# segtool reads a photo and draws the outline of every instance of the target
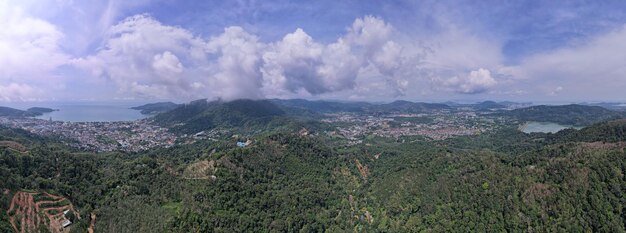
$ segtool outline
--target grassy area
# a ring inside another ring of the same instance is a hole
[[[180,202],[168,202],[161,206],[164,209],[173,214],[178,214],[182,208],[182,203]]]

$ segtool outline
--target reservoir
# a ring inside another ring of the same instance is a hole
[[[580,129],[583,127],[577,127],[570,125],[564,125],[556,123],[550,122],[532,122],[532,121],[520,126],[520,130],[524,132],[525,133],[531,133],[535,132],[544,133],[555,133],[561,130],[569,128]]]

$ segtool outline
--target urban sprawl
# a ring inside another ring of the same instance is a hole
[[[166,128],[155,125],[150,119],[116,122],[73,122],[51,121],[33,118],[0,118],[0,124],[5,126],[23,129],[38,135],[49,136],[59,136],[66,139],[68,145],[76,148],[103,152],[117,150],[135,152],[157,147],[169,147],[177,143],[192,143],[198,140],[210,139],[214,140],[230,133],[225,130],[202,131],[192,135],[177,135],[171,132]],[[323,121],[335,126],[333,130],[325,132],[327,135],[348,139],[350,144],[357,144],[362,142],[364,138],[369,136],[395,138],[410,136],[421,136],[430,140],[441,140],[452,137],[477,134],[494,129],[503,123],[504,119],[496,117],[488,117],[476,111],[463,111],[436,110],[426,113],[411,114],[403,113],[389,113],[376,116],[372,115],[355,113],[341,113],[327,114]]]

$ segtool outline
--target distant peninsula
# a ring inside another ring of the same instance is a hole
[[[58,109],[54,109],[42,107],[33,107],[28,109],[25,111],[29,112],[41,115],[41,114],[48,113],[56,111],[60,111]]]
[[[12,108],[8,107],[0,107],[0,116],[9,117],[33,117],[42,115],[45,113],[49,113],[54,111],[58,111],[57,109],[53,109],[40,107],[33,107],[26,110],[27,111]]]
[[[171,102],[160,102],[156,103],[152,103],[134,107],[130,108],[136,110],[141,110],[141,114],[150,115],[166,112],[174,109],[180,106],[181,105]]]

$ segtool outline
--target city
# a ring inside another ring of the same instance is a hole
[[[61,136],[69,146],[79,149],[101,152],[121,150],[119,151],[137,152],[156,147],[169,147],[175,144],[177,136],[166,129],[153,124],[148,120],[144,120],[113,122],[73,122],[51,121],[32,118],[4,118],[0,117],[0,124],[9,127],[22,129],[38,135],[47,136]]]
[[[466,111],[436,110],[428,113],[411,114],[403,113],[391,113],[378,116],[366,115],[355,113],[341,113],[325,114],[327,118],[322,121],[336,125],[336,129],[327,133],[330,135],[339,135],[353,142],[352,144],[362,142],[363,138],[369,135],[381,137],[397,138],[405,136],[422,136],[434,140],[442,140],[452,137],[478,134],[484,132],[493,130],[503,126],[507,123],[507,119],[500,117],[487,115],[487,112],[475,111]]]

